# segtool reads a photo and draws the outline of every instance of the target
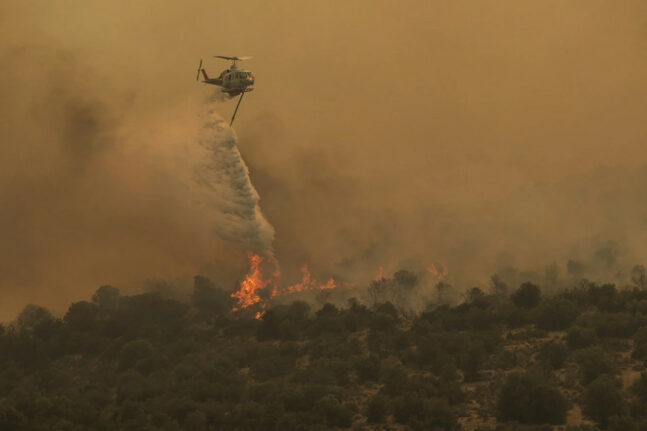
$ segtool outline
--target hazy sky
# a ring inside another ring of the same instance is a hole
[[[256,73],[256,89],[244,100],[236,122],[240,150],[248,164],[266,216],[276,229],[276,252],[288,275],[306,261],[324,275],[369,274],[379,263],[396,265],[403,260],[442,261],[475,282],[497,270],[496,265],[540,266],[574,256],[584,259],[598,246],[612,240],[630,264],[643,262],[647,206],[641,203],[647,183],[642,167],[647,156],[647,4],[643,1],[284,1],[110,1],[5,1],[0,4],[0,170],[2,200],[0,266],[0,319],[8,317],[26,301],[63,306],[106,283],[126,284],[153,277],[180,278],[204,268],[204,259],[217,260],[220,255],[201,242],[203,222],[179,211],[174,199],[174,142],[181,140],[199,98],[209,90],[193,80],[199,58],[204,58],[206,71],[215,75],[227,64],[211,55],[252,55],[256,58],[243,64]],[[52,255],[83,255],[65,265],[52,264]],[[125,246],[141,257],[134,263],[116,257]],[[235,104],[230,100],[217,108],[228,119]],[[73,219],[81,210],[85,225]]]

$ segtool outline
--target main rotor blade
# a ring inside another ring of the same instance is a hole
[[[219,56],[213,56],[216,58],[220,58],[233,61],[239,61],[248,60],[254,58],[251,56],[243,56],[239,57],[221,56],[217,55]]]

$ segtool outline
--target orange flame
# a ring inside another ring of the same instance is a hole
[[[393,264],[391,263],[386,264],[388,265],[381,265],[379,266],[379,270],[377,274],[374,278],[374,281],[377,281],[388,278],[388,275],[393,272]]]
[[[268,281],[264,280],[260,265],[263,260],[263,258],[256,254],[250,254],[249,259],[250,269],[244,280],[241,282],[239,290],[232,293],[231,297],[237,299],[237,304],[233,307],[233,311],[235,311],[249,307],[260,302],[262,307],[264,307],[262,300],[258,293],[259,290],[263,289],[268,285]]]
[[[273,298],[282,295],[314,290],[328,290],[338,288],[336,281],[332,278],[322,284],[318,282],[312,277],[307,265],[301,266],[302,278],[299,283],[283,288],[279,286],[280,274],[280,270],[277,259],[273,257],[268,257],[268,261],[274,266],[274,270],[270,279],[265,279],[262,272],[261,265],[263,259],[260,255],[249,253],[249,259],[250,269],[246,276],[241,283],[239,289],[232,293],[231,297],[236,299],[237,303],[233,306],[233,311],[238,311],[256,305],[260,310],[255,313],[255,319],[261,319],[265,313],[266,300],[259,295],[259,292],[271,285],[272,289],[268,297]],[[354,285],[344,283],[343,287],[351,287]]]
[[[331,277],[327,282],[323,284],[319,284],[313,279],[306,264],[301,267],[302,277],[301,282],[291,286],[289,286],[285,289],[283,291],[277,290],[273,293],[272,297],[279,295],[288,293],[293,293],[306,291],[313,290],[322,290],[333,289],[337,287],[335,281]]]
[[[379,271],[375,278],[373,279],[376,281],[378,281],[384,278],[385,278],[385,273],[384,266],[382,265],[379,266]]]
[[[436,266],[432,263],[431,264],[427,269],[427,271],[433,275],[440,281],[444,279],[448,274],[448,270],[447,266],[443,265],[441,266],[442,270],[443,271],[439,271]]]

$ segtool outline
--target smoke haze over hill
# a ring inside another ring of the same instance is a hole
[[[256,211],[256,193],[244,183],[245,211],[226,207],[233,197],[195,184],[195,163],[209,150],[200,145],[201,113],[208,90],[192,81],[199,58],[211,55],[255,55],[246,65],[257,74],[256,90],[244,101],[236,121],[239,148],[260,197],[260,207],[276,230],[274,247],[286,279],[298,280],[303,263],[323,281],[331,277],[365,283],[384,268],[424,268],[433,263],[449,267],[448,281],[458,286],[486,285],[490,274],[512,268],[542,274],[553,262],[566,278],[568,260],[581,262],[593,278],[624,280],[629,267],[647,261],[646,158],[647,72],[645,2],[631,1],[619,5],[607,2],[412,2],[406,9],[392,2],[241,2],[222,8],[203,2],[114,2],[103,4],[8,1],[0,7],[0,253],[0,320],[11,319],[27,301],[59,308],[107,283],[134,288],[153,278],[181,284],[197,273],[206,274],[229,289],[246,273],[246,251],[268,248],[273,235]],[[211,105],[225,119],[231,114],[233,101]],[[214,222],[221,213],[251,222],[241,229],[230,217]],[[225,63],[206,61],[208,72],[217,73]],[[228,181],[213,174],[202,185]],[[221,172],[227,158],[221,158],[214,172]]]

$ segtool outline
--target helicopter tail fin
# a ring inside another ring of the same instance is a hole
[[[204,69],[200,69],[202,73],[205,80],[209,80],[209,78],[205,70]]]

